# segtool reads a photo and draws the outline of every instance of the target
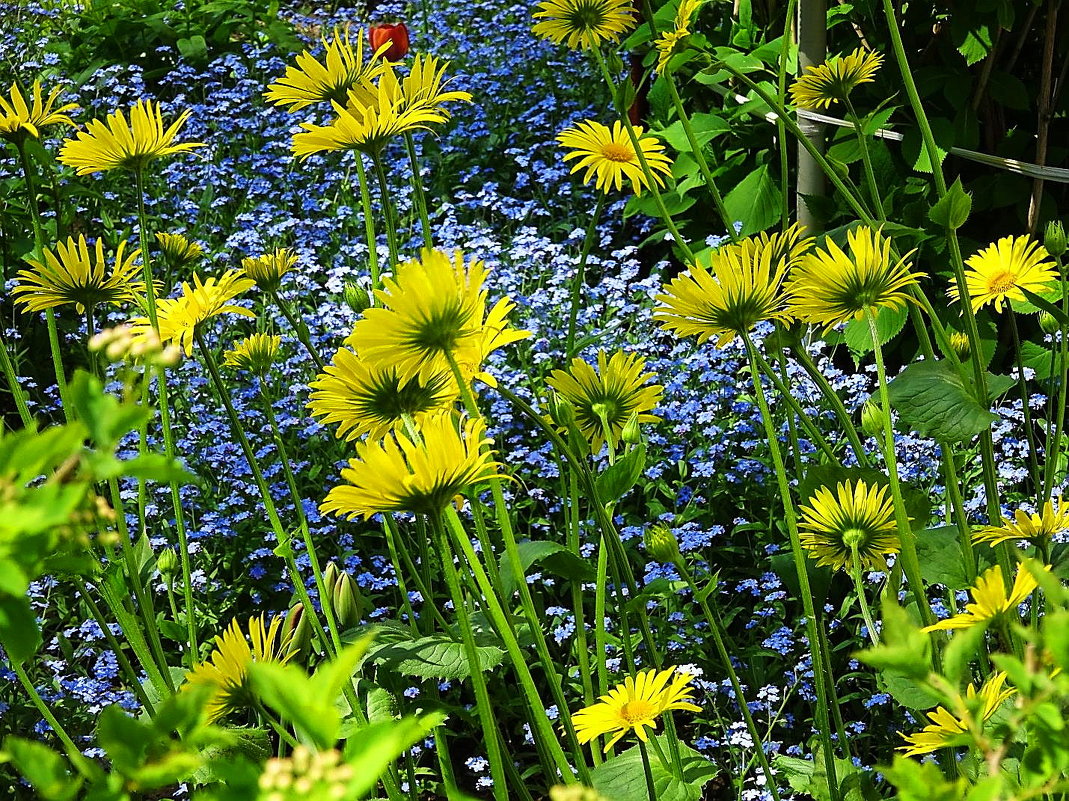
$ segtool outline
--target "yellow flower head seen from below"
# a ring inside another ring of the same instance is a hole
[[[671,57],[682,50],[686,40],[690,33],[690,22],[703,0],[680,0],[677,7],[673,29],[665,32],[655,41],[654,45],[659,54],[656,71],[663,74]]]
[[[758,323],[765,320],[785,321],[789,319],[781,286],[788,267],[783,259],[774,262],[775,249],[750,240],[749,244],[720,249],[711,255],[709,270],[697,264],[672,280],[655,299],[659,305],[654,309],[653,318],[659,322],[662,328],[683,336],[697,335],[700,344],[715,334],[721,347],[733,340],[736,335],[745,335]]]
[[[280,287],[282,277],[293,268],[297,261],[297,255],[287,248],[280,248],[270,253],[243,259],[242,264],[243,271],[246,277],[254,281],[261,290],[268,292],[274,292]]]
[[[620,121],[615,121],[612,128],[589,119],[563,131],[557,137],[557,141],[568,150],[564,157],[565,162],[576,159],[570,170],[574,173],[586,169],[583,180],[587,184],[594,176],[596,189],[607,193],[613,189],[619,192],[627,181],[637,196],[650,186],[649,179],[643,170],[629,135]],[[660,174],[670,175],[671,161],[664,153],[664,146],[657,138],[643,133],[642,126],[635,126],[635,131],[642,154],[657,186],[664,186]]]
[[[342,31],[335,27],[331,40],[323,39],[324,58],[321,63],[307,50],[296,57],[296,66],[287,66],[284,77],[269,86],[264,96],[269,102],[282,106],[287,106],[290,113],[314,104],[328,102],[345,103],[349,89],[364,81],[372,81],[388,68],[388,62],[378,56],[390,46],[385,45],[368,60],[364,60],[363,29],[357,29],[355,52],[348,27]]]
[[[1044,247],[1029,236],[1016,237],[1008,236],[1001,239],[967,259],[966,284],[974,312],[990,302],[999,313],[1006,301],[1026,302],[1027,298],[1020,289],[1041,294],[1048,283],[1059,278],[1055,265]],[[959,298],[958,287],[953,285],[948,291],[948,295],[955,300]]]
[[[12,292],[27,311],[36,312],[71,304],[82,314],[86,308],[139,301],[145,288],[143,283],[134,279],[142,268],[135,262],[141,254],[139,249],[125,254],[126,243],[121,240],[116,250],[109,271],[102,238],[97,240],[91,251],[83,234],[76,240],[72,237],[56,245],[55,250],[47,248],[43,249],[43,261],[27,259],[32,268],[18,272],[18,283]]]
[[[599,702],[578,711],[571,716],[579,742],[585,744],[602,735],[612,735],[603,749],[607,752],[624,736],[633,731],[643,743],[649,741],[646,728],[655,729],[662,713],[675,710],[699,712],[702,708],[691,702],[693,689],[690,684],[694,676],[669,668],[660,671],[653,669],[641,672],[634,678],[628,677],[607,694],[599,697]]]
[[[481,418],[469,419],[459,428],[451,413],[424,417],[419,427],[420,442],[414,442],[406,435],[399,432],[389,435],[380,442],[370,441],[356,442],[357,455],[341,473],[344,484],[332,488],[319,508],[324,514],[335,513],[350,520],[362,515],[366,520],[377,513],[401,511],[437,515],[454,499],[473,486],[498,477],[499,464],[493,461],[491,450],[482,447],[491,444]]]
[[[497,387],[496,380],[482,368],[489,355],[507,344],[527,338],[531,335],[529,331],[511,328],[506,318],[516,305],[507,297],[497,302],[487,314],[475,335],[456,351],[455,357],[464,381],[470,385],[475,378],[492,387]]]
[[[256,333],[242,340],[234,342],[232,348],[224,353],[224,366],[247,371],[259,376],[265,376],[277,359],[281,344],[281,337],[277,335],[269,335],[261,333]]]
[[[535,34],[559,44],[563,44],[572,49],[593,49],[607,42],[615,42],[634,26],[633,5],[631,0],[542,0],[533,16],[537,20],[532,29]]]
[[[848,254],[829,239],[822,248],[807,254],[791,272],[786,288],[789,298],[789,310],[801,320],[828,329],[852,319],[864,319],[867,313],[875,314],[880,308],[900,308],[912,300],[906,290],[917,283],[922,274],[911,270],[908,254],[896,262],[891,257],[891,240],[865,225],[848,232]]]
[[[933,711],[926,713],[931,723],[920,732],[910,735],[899,733],[907,743],[897,748],[907,757],[925,755],[946,747],[967,745],[971,743],[970,728],[971,717],[968,707],[979,704],[980,724],[990,720],[1001,705],[1016,692],[1013,688],[1005,688],[1006,673],[999,672],[992,675],[978,692],[973,684],[968,685],[965,699],[960,699],[961,711],[958,716],[940,705]]]
[[[736,242],[724,244],[721,249],[745,254],[769,251],[769,261],[773,267],[782,264],[789,269],[800,263],[802,259],[811,249],[815,240],[813,236],[806,236],[806,227],[799,223],[794,223],[782,231],[773,233],[763,232]]]
[[[598,453],[607,438],[615,448],[624,427],[635,413],[639,424],[659,421],[659,417],[649,413],[660,402],[663,386],[647,384],[655,375],[645,372],[645,358],[618,350],[610,358],[604,350],[597,353],[597,369],[576,356],[566,370],[554,370],[546,383],[574,407],[576,426],[591,445],[593,453]]]
[[[173,343],[181,347],[187,357],[191,355],[198,327],[211,318],[221,314],[232,313],[255,318],[255,313],[242,307],[230,304],[233,299],[253,286],[254,282],[235,270],[229,270],[217,279],[213,277],[204,281],[195,273],[192,285],[187,282],[182,283],[182,293],[176,298],[161,299],[157,303],[157,316],[159,327],[159,338],[164,343]],[[132,321],[135,336],[139,336],[152,330],[151,321],[146,317],[141,317]]]
[[[172,268],[179,269],[189,266],[203,258],[205,249],[198,243],[191,241],[181,234],[176,234],[161,232],[155,235],[164,259]]]
[[[853,89],[863,83],[872,82],[883,61],[883,55],[860,47],[847,55],[830,59],[819,65],[806,67],[803,73],[790,87],[793,102],[798,106],[806,108],[827,108],[836,102],[846,102]]]
[[[25,98],[16,85],[12,84],[8,99],[0,93],[0,138],[18,142],[27,137],[37,139],[41,138],[41,129],[47,126],[60,124],[75,127],[74,123],[66,113],[76,108],[76,104],[70,103],[53,108],[58,97],[62,90],[57,87],[45,98],[39,81],[35,81],[30,94],[30,102]]]
[[[370,363],[348,349],[341,349],[336,353],[332,362],[310,387],[312,391],[308,405],[312,415],[326,424],[336,424],[338,438],[353,440],[368,436],[374,439],[384,437],[392,430],[403,427],[406,416],[418,425],[424,415],[444,412],[451,409],[458,396],[457,383],[449,371],[432,372],[424,378],[414,378],[403,383],[393,365]]]
[[[975,584],[970,590],[973,601],[965,605],[966,612],[941,621],[921,630],[925,632],[966,628],[978,625],[984,625],[996,618],[1016,611],[1038,586],[1036,580],[1028,570],[1020,565],[1011,590],[1007,593],[1001,566],[996,565],[977,577]],[[1044,569],[1050,570],[1049,566]]]
[[[1020,508],[1016,510],[1013,519],[1004,517],[1002,526],[986,526],[973,535],[973,542],[985,542],[993,547],[1003,542],[1019,540],[1026,540],[1034,544],[1049,542],[1054,535],[1069,529],[1069,508],[1064,503],[1061,495],[1058,495],[1056,507],[1052,500],[1045,501],[1041,514],[1029,514]]]
[[[208,722],[215,722],[235,711],[251,708],[255,700],[247,685],[248,666],[253,663],[271,662],[283,664],[290,658],[284,642],[279,638],[279,630],[283,621],[281,616],[274,617],[268,627],[261,616],[248,619],[248,639],[235,618],[224,633],[215,637],[214,649],[209,658],[193,667],[186,675],[187,687],[207,686],[213,688],[214,692],[207,706]]]
[[[898,552],[900,544],[895,522],[893,503],[883,486],[869,486],[863,481],[838,483],[834,492],[828,487],[819,487],[802,509],[798,525],[801,544],[818,565],[847,570],[887,570],[886,556]]]
[[[472,94],[461,90],[446,90],[450,81],[444,78],[449,62],[442,63],[434,56],[419,54],[415,58],[407,74],[400,80],[392,68],[386,70],[379,82],[377,90],[392,98],[394,102],[410,113],[421,110],[441,115],[444,121],[449,119],[450,115],[444,104],[455,102],[472,102]],[[368,92],[366,83],[355,87],[349,98],[367,106],[374,98]]]

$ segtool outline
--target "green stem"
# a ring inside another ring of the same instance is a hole
[[[325,363],[313,346],[311,342],[307,326],[297,319],[289,305],[284,301],[277,290],[272,290],[270,294],[289,325],[300,342],[315,364],[318,372],[323,373],[325,369]]]
[[[1048,444],[1044,472],[1043,501],[1051,500],[1056,470],[1062,453],[1062,440],[1069,387],[1066,382],[1069,377],[1069,331],[1064,324],[1059,327],[1060,335],[1058,346],[1059,369],[1057,373],[1058,381],[1058,391],[1054,421],[1054,432],[1052,440]],[[1061,280],[1062,288],[1062,312],[1069,317],[1069,291],[1064,276]],[[1059,273],[1063,271],[1061,259],[1057,258]]]
[[[585,622],[582,582],[572,581],[571,586],[572,605],[576,629],[576,649],[584,695],[584,703],[589,706],[594,703],[594,696]],[[580,548],[580,519],[578,478],[573,471],[562,465],[562,471],[567,471],[569,504],[567,546],[572,553],[579,554]],[[600,757],[595,750],[595,764],[600,764]]]
[[[852,547],[852,558],[847,571],[850,575],[853,582],[860,607],[873,646],[879,646],[879,639],[873,617],[867,599],[864,585],[862,579],[857,547]]]
[[[88,776],[88,762],[54,714],[41,697],[19,661],[14,659],[8,659],[9,665],[16,674],[21,684],[44,719],[51,727],[63,745],[69,758],[79,772]]]
[[[404,133],[407,153],[411,168],[411,180],[414,200],[421,223],[423,243],[426,248],[433,248],[433,235],[428,213],[426,199],[420,173],[420,166],[413,136],[411,132]]]
[[[777,115],[776,124],[780,163],[781,227],[785,229],[789,226],[789,160],[786,127],[781,117]],[[793,27],[791,23],[793,19],[797,0],[788,0],[783,35],[783,44],[777,65],[777,99],[781,106],[785,106],[787,91],[786,83],[787,67],[791,44]]]
[[[4,377],[8,384],[23,425],[27,429],[35,429],[35,422],[29,410],[26,398],[18,381],[13,362],[10,356],[6,339],[0,332],[0,365],[3,371]]]
[[[607,204],[607,199],[605,193],[599,193],[597,203],[584,237],[579,262],[572,280],[568,325],[564,353],[565,361],[573,357],[578,313],[582,287],[585,285],[585,269],[589,254],[596,236],[597,226]]]
[[[64,415],[68,423],[72,420],[71,411],[72,407],[69,399],[68,390],[61,353],[61,347],[53,308],[47,308],[46,313],[46,320],[51,356]]]
[[[657,801],[657,794],[648,753],[645,743],[640,739],[638,743],[642,761],[643,769],[649,801]]]
[[[372,203],[369,190],[366,172],[363,162],[363,156],[357,152],[354,159],[356,167],[364,218],[372,294],[372,305],[379,305],[373,290],[380,289],[380,275],[378,262],[377,241]]]
[[[254,700],[254,707],[258,715],[265,720],[284,742],[292,748],[296,748],[301,745],[286,728],[281,721],[268,711],[259,700]]]
[[[387,177],[382,160],[381,155],[377,154],[373,157],[373,164],[377,179],[382,207],[386,222],[386,230],[390,259],[390,267],[392,272],[396,273],[399,257],[399,247],[397,239],[398,235],[396,217],[393,201],[389,189]]]
[[[873,206],[876,210],[878,218],[882,221],[886,219],[886,214],[876,178],[868,145],[867,137],[863,130],[861,121],[848,94],[845,101],[850,121],[851,121],[859,144],[867,186]]]
[[[866,467],[870,466],[870,459],[858,434],[853,420],[843,401],[824,375],[820,371],[803,345],[791,349],[792,354],[831,405],[833,411],[838,419],[844,433],[847,437],[858,461],[859,465]]]

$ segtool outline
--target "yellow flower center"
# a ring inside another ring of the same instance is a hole
[[[657,710],[655,705],[643,699],[636,699],[636,700],[625,702],[620,709],[620,717],[628,724],[633,726],[637,722],[653,719],[656,716]]]
[[[613,142],[608,142],[603,145],[602,150],[602,156],[609,161],[618,162],[631,162],[634,158],[634,154],[632,150],[629,146]]]
[[[989,280],[988,284],[990,292],[999,294],[1008,292],[1015,288],[1017,284],[1017,275],[1011,271],[1003,271],[993,275]]]

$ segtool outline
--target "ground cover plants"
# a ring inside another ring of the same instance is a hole
[[[874,42],[800,69],[791,29],[754,31],[751,3],[726,22],[719,4],[564,0],[261,12],[238,2],[107,10],[4,5],[0,172],[5,321],[0,358],[7,404],[0,446],[0,798],[395,799],[1054,799],[1066,794],[1069,639],[1065,425],[1069,364],[1066,235],[1056,215],[982,241],[968,235],[974,205],[930,124],[893,3],[858,4],[851,21]],[[830,184],[821,232],[797,222],[791,192],[798,144]],[[889,188],[877,128],[908,126],[930,167]],[[853,123],[826,154],[799,129],[799,108],[841,112]],[[774,140],[750,163],[741,114]],[[92,63],[75,30],[115,45],[103,66]],[[901,88],[892,114],[871,90],[891,79]]]

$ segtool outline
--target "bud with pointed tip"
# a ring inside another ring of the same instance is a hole
[[[952,332],[949,338],[950,346],[959,360],[963,362],[969,360],[971,353],[971,343],[967,334],[963,332]]]
[[[334,589],[338,579],[340,572],[336,564],[333,561],[328,563],[323,573],[323,580],[325,592],[328,601],[333,595]]]
[[[361,607],[359,590],[354,581],[348,573],[341,573],[333,589],[332,598],[333,608],[338,626],[340,630],[346,630],[359,625],[361,614]]]
[[[167,548],[161,552],[157,558],[157,569],[162,577],[167,580],[175,573],[179,564],[178,554],[171,548]]]
[[[299,660],[303,660],[310,647],[312,636],[311,625],[303,603],[298,601],[289,611],[283,624],[281,640],[285,653],[289,654]]]
[[[1044,245],[1046,249],[1052,256],[1059,257],[1065,254],[1069,245],[1065,229],[1061,221],[1052,221],[1046,226],[1044,237]]]
[[[575,409],[571,402],[566,398],[557,393],[553,393],[550,399],[549,406],[549,411],[551,419],[559,426],[566,429],[575,422]]]
[[[647,529],[644,535],[644,546],[652,558],[660,562],[673,564],[681,557],[676,537],[669,527],[663,524],[657,524]]]
[[[343,293],[343,298],[346,304],[357,314],[361,314],[372,305],[372,299],[367,289],[358,282],[349,280],[345,282]]]
[[[620,435],[623,442],[630,445],[638,445],[641,441],[641,430],[639,425],[637,412],[632,412],[628,420],[623,427]]]
[[[869,398],[863,405],[861,411],[861,430],[867,436],[879,439],[883,436],[885,428],[885,419],[884,411],[878,403]]]
[[[1060,325],[1058,321],[1053,315],[1046,311],[1042,311],[1039,316],[1039,324],[1042,331],[1046,334],[1052,334],[1060,330]]]

